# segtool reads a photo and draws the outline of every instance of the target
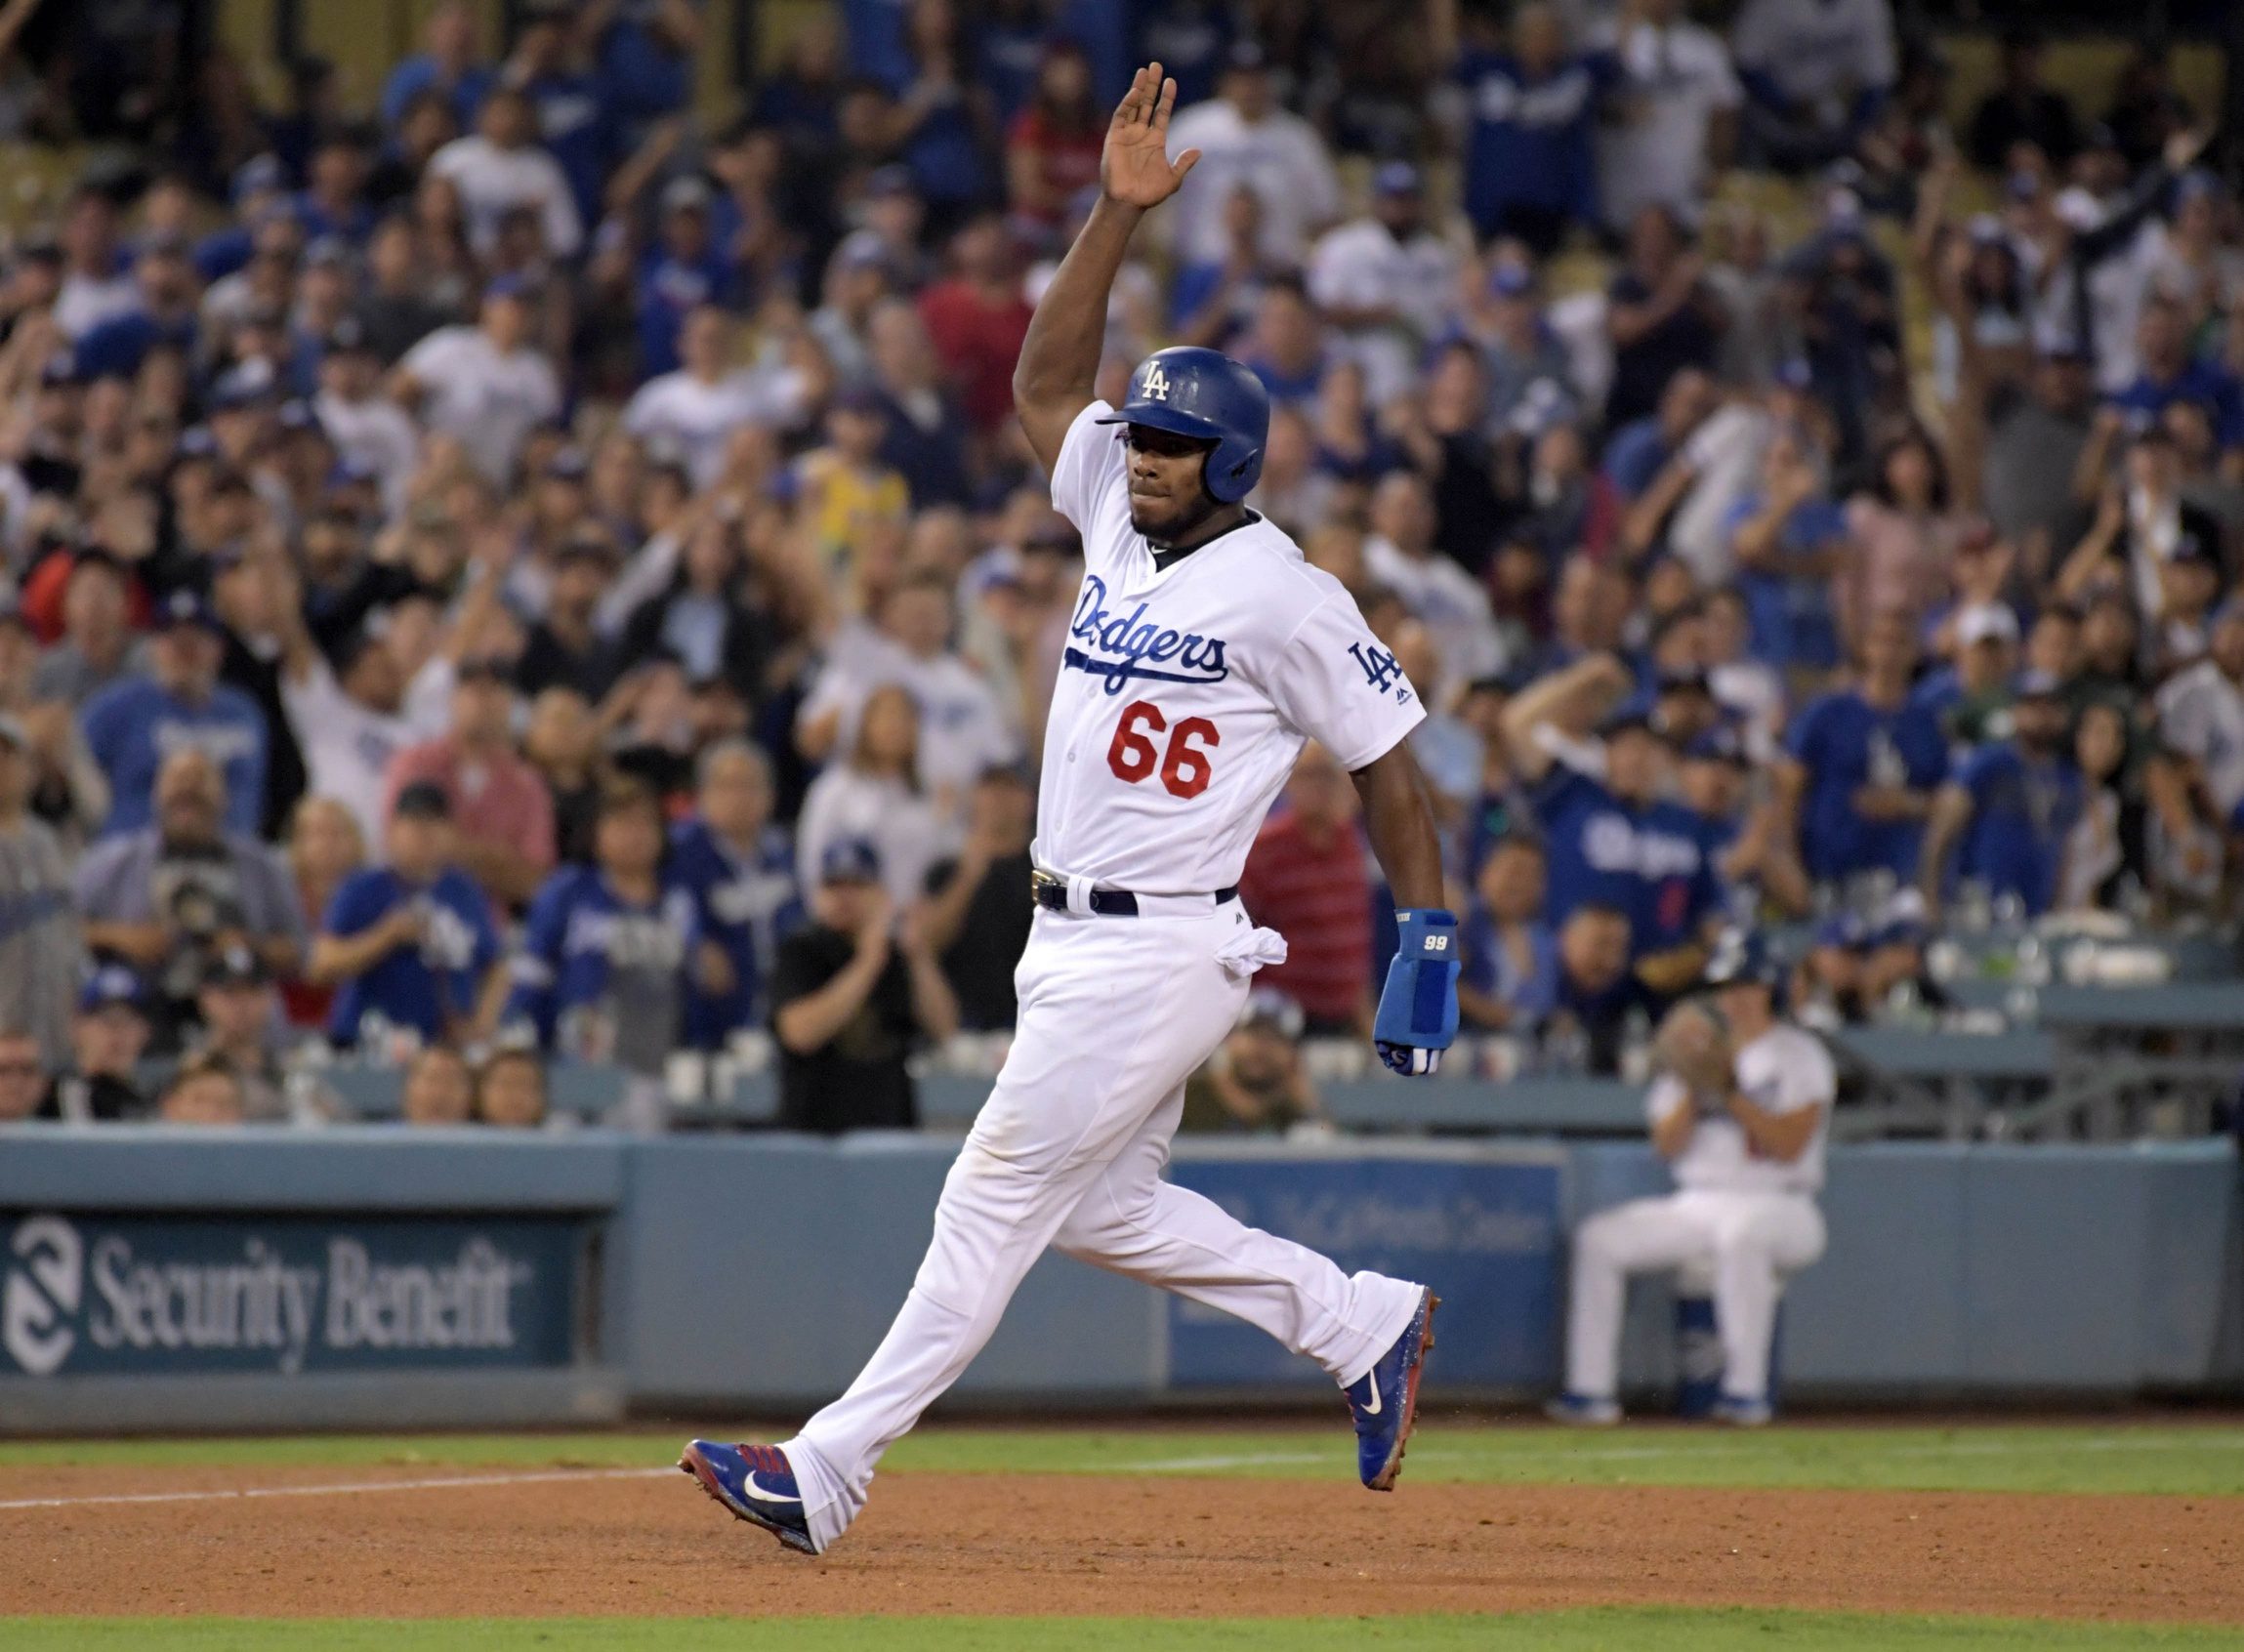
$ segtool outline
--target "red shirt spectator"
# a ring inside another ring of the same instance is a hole
[[[1076,192],[1098,183],[1107,116],[1092,94],[1090,62],[1079,45],[1063,40],[1050,43],[1040,62],[1035,93],[1015,120],[1007,136],[1007,176],[1009,200],[1014,212],[1031,225],[1058,229]]]
[[[511,737],[513,692],[503,661],[462,661],[454,692],[452,732],[397,754],[388,769],[384,812],[387,817],[401,787],[421,780],[442,785],[450,801],[460,866],[474,877],[496,906],[524,907],[556,863],[556,827],[552,796],[535,769],[514,750]]]
[[[957,385],[968,418],[977,432],[991,432],[1013,414],[1012,378],[1033,310],[1022,296],[1011,237],[1002,219],[992,215],[973,220],[952,241],[955,276],[930,287],[920,299],[921,313],[938,356]]]
[[[1265,823],[1250,853],[1241,884],[1241,897],[1254,923],[1282,932],[1288,944],[1287,962],[1263,970],[1259,982],[1284,992],[1301,1006],[1312,1033],[1362,1035],[1369,1027],[1372,930],[1369,881],[1352,782],[1328,752],[1313,743],[1306,748],[1287,786],[1287,807]]]

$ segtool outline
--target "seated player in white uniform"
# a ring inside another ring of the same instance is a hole
[[[1567,1355],[1567,1391],[1548,1409],[1558,1421],[1591,1425],[1618,1423],[1617,1367],[1627,1278],[1642,1272],[1677,1271],[1711,1282],[1725,1369],[1716,1417],[1750,1426],[1769,1421],[1768,1369],[1777,1301],[1785,1280],[1817,1260],[1825,1246],[1825,1225],[1814,1199],[1823,1179],[1826,1133],[1837,1081],[1831,1056],[1814,1035],[1779,1018],[1776,993],[1782,971],[1759,937],[1732,931],[1720,943],[1703,978],[1708,992],[1679,1005],[1658,1035],[1661,1073],[1646,1094],[1654,1145],[1671,1164],[1679,1191],[1603,1211],[1583,1223],[1574,1238]]]

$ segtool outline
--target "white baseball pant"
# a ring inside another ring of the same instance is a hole
[[[1016,1037],[992,1092],[945,1180],[927,1256],[892,1328],[851,1388],[784,1443],[820,1550],[836,1540],[862,1508],[878,1459],[953,1384],[987,1341],[1020,1279],[1047,1246],[1232,1313],[1319,1363],[1340,1384],[1353,1383],[1400,1337],[1416,1308],[1420,1287],[1366,1271],[1349,1277],[1321,1254],[1241,1223],[1205,1198],[1159,1179],[1183,1106],[1184,1081],[1235,1024],[1256,967],[1283,957],[1282,939],[1251,925],[1236,901],[1190,916],[1120,918],[1039,912],[1016,977],[1019,1008]]]
[[[1668,1196],[1636,1200],[1593,1216],[1574,1234],[1567,1351],[1569,1393],[1610,1399],[1615,1393],[1627,1276],[1644,1272],[1683,1270],[1711,1281],[1724,1362],[1724,1393],[1748,1400],[1766,1397],[1775,1313],[1784,1279],[1813,1263],[1825,1249],[1825,1225],[1812,1197],[1790,1192],[1688,1189]]]

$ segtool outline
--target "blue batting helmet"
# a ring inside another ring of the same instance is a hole
[[[1269,421],[1269,397],[1262,383],[1247,366],[1215,351],[1196,347],[1172,347],[1152,353],[1134,372],[1124,406],[1098,422],[1141,425],[1215,443],[1205,465],[1205,484],[1211,496],[1224,503],[1236,502],[1252,490],[1261,473]]]
[[[1741,984],[1759,984],[1768,987],[1773,994],[1781,991],[1785,975],[1785,968],[1760,931],[1729,928],[1718,937],[1702,975],[1702,983],[1710,988]]]

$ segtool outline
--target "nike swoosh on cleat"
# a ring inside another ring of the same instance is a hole
[[[1366,1415],[1376,1416],[1382,1414],[1383,1404],[1377,1384],[1376,1369],[1366,1375],[1370,1390],[1370,1399],[1362,1403],[1361,1408]]]
[[[802,1501],[800,1497],[767,1492],[758,1486],[754,1470],[743,1476],[742,1489],[744,1495],[761,1502],[778,1504],[798,1504]]]

